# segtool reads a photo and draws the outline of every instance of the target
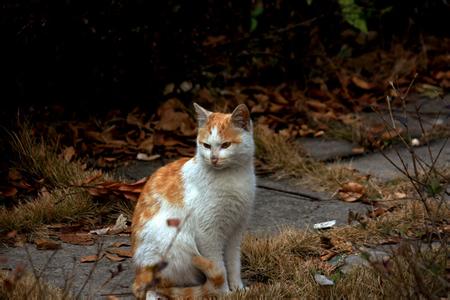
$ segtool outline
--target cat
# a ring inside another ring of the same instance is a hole
[[[146,183],[136,205],[132,222],[132,239],[133,259],[136,269],[136,277],[132,287],[136,298],[156,299],[161,295],[170,298],[190,298],[212,296],[244,288],[241,276],[241,266],[240,249],[242,237],[252,211],[255,194],[255,179],[253,161],[254,151],[253,128],[249,110],[244,104],[239,104],[231,114],[211,112],[194,103],[198,124],[197,145],[195,157],[189,158],[182,158],[166,165],[155,172]],[[161,261],[161,255],[170,247],[165,258],[167,264],[155,279],[151,267]],[[178,235],[173,239],[177,232],[177,227],[168,226],[168,219],[181,220]],[[145,291],[151,280],[156,287]]]

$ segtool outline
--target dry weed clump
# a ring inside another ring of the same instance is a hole
[[[51,188],[58,187],[67,187],[79,183],[93,175],[94,171],[88,170],[80,163],[76,161],[67,161],[59,154],[57,141],[46,141],[43,137],[37,138],[32,135],[33,131],[30,125],[26,123],[19,126],[19,131],[10,133],[10,142],[12,149],[17,156],[15,163],[19,171],[22,172],[35,180],[43,180],[43,184]]]
[[[83,219],[87,220],[95,216],[95,206],[90,195],[85,190],[78,188],[68,188],[66,189],[57,189],[51,192],[42,193],[36,198],[32,200],[22,202],[10,209],[4,207],[0,207],[0,227],[6,231],[14,230],[26,232],[33,232],[39,229],[43,224],[47,224],[55,222],[68,222]]]
[[[88,170],[77,161],[68,161],[59,155],[57,144],[33,137],[30,125],[25,124],[20,127],[19,133],[11,133],[11,145],[17,156],[15,163],[16,168],[26,175],[29,180],[42,183],[42,188],[34,199],[20,199],[12,208],[0,207],[0,227],[2,231],[15,230],[28,232],[37,230],[41,225],[53,222],[60,222],[87,219],[95,214],[96,206],[86,189],[80,188],[79,185],[90,178],[96,178],[95,181],[108,177],[94,170]]]
[[[285,229],[277,236],[262,238],[247,236],[243,244],[243,273],[250,286],[247,291],[236,293],[224,298],[231,299],[276,299],[295,298],[308,299],[337,298],[354,299],[369,296],[375,297],[381,295],[380,285],[375,274],[368,269],[357,268],[349,274],[343,276],[331,265],[320,260],[319,256],[322,251],[320,239],[320,234],[314,232]],[[321,273],[336,279],[336,286],[320,286],[314,280],[315,273]]]
[[[47,283],[40,279],[38,279],[32,274],[23,270],[16,269],[12,271],[0,271],[0,299],[17,300],[21,300],[25,299],[30,300],[69,300],[73,298],[66,292]]]
[[[249,235],[245,237],[242,247],[243,275],[250,286],[247,291],[232,294],[224,298],[231,299],[249,299],[286,298],[319,299],[404,298],[423,296],[438,296],[443,294],[448,285],[445,280],[446,264],[446,248],[438,247],[427,247],[426,238],[422,229],[427,221],[427,212],[419,200],[406,201],[391,213],[385,214],[375,219],[367,218],[352,225],[344,226],[325,231],[313,231],[284,228],[277,235],[266,237]],[[391,258],[385,262],[370,262],[370,266],[358,266],[348,273],[343,274],[338,267],[320,259],[325,250],[340,255],[364,252],[366,246],[374,246],[394,240],[404,241],[392,248]],[[449,207],[442,208],[436,201],[430,200],[429,206],[435,212],[436,222],[444,222],[450,213]],[[334,286],[321,286],[313,280],[316,273],[321,273],[336,281]],[[323,240],[328,240],[329,245],[324,247]]]
[[[274,171],[278,172],[278,175],[285,177],[293,177],[298,178],[303,177],[305,173],[310,172],[313,168],[317,167],[318,163],[307,157],[305,153],[300,146],[292,142],[286,140],[286,138],[278,134],[273,133],[271,130],[262,126],[256,126],[254,131],[256,150],[256,157],[263,163],[263,167],[269,171]]]
[[[296,143],[288,140],[284,137],[269,130],[261,126],[256,126],[255,131],[256,155],[257,159],[262,163],[262,169],[272,172],[279,178],[288,178],[295,179],[294,183],[298,184],[305,185],[315,190],[323,190],[335,192],[344,184],[348,182],[356,182],[363,185],[368,198],[380,198],[381,194],[381,188],[376,180],[361,174],[355,170],[336,164],[330,165],[317,161],[312,158],[307,156],[303,149]]]

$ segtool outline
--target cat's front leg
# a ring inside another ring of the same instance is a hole
[[[238,228],[237,232],[233,235],[229,239],[225,249],[225,256],[226,268],[228,272],[228,280],[229,286],[232,291],[243,289],[244,285],[241,278],[241,253],[240,248],[242,236],[242,230]]]
[[[199,250],[202,256],[206,257],[206,258],[211,260],[217,267],[224,276],[224,283],[220,289],[221,292],[226,293],[230,291],[229,284],[228,286],[227,272],[224,260],[223,249],[223,243],[217,243],[217,244],[201,242],[199,245]]]

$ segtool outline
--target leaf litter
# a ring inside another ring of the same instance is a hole
[[[265,126],[269,130],[291,140],[301,137],[320,137],[327,134],[330,128],[330,122],[341,122],[350,125],[358,124],[359,120],[353,118],[354,114],[380,105],[380,95],[384,90],[380,76],[376,76],[371,81],[347,67],[336,73],[340,86],[332,86],[329,82],[313,77],[307,89],[301,89],[284,85],[273,87],[246,86],[236,85],[217,90],[203,88],[196,92],[202,100],[201,104],[212,109],[216,106],[222,105],[222,109],[230,111],[237,103],[246,103],[252,111],[256,124]],[[128,113],[114,112],[106,122],[72,122],[68,127],[71,132],[73,142],[66,144],[61,153],[61,157],[68,162],[79,159],[84,160],[88,158],[96,160],[94,166],[105,167],[112,167],[121,162],[134,159],[150,161],[163,157],[189,156],[194,154],[196,124],[192,110],[176,98],[171,98],[161,104],[153,116],[137,108]],[[146,180],[145,178],[133,183],[124,183],[112,180],[97,182],[100,176],[91,177],[80,185],[88,186],[88,191],[92,196],[99,197],[113,194],[133,200],[137,199]],[[393,139],[403,133],[397,130],[391,131],[383,127],[374,127],[367,129],[368,146],[354,148],[354,153],[362,153],[368,150],[382,146],[381,141]],[[362,201],[366,195],[365,186],[355,182],[349,182],[341,186],[338,192],[339,199],[348,202]],[[32,190],[32,185],[23,180],[19,171],[10,169],[9,180],[15,184],[7,189],[0,188],[0,193],[6,197],[12,197],[22,190]],[[96,239],[82,234],[71,234],[63,233],[58,236],[62,241],[79,245],[92,245]],[[130,256],[129,250],[111,249],[104,255],[112,261],[120,261]],[[373,219],[386,213],[386,209],[378,207],[366,214]],[[102,235],[114,232],[114,227],[105,227],[91,232]],[[325,262],[335,256],[335,251],[325,251],[319,258]],[[437,72],[434,77],[445,84],[448,79],[447,73]],[[398,79],[399,86],[406,86],[409,81],[404,79],[412,74],[407,72],[404,76]],[[91,262],[102,258],[95,256],[85,256],[83,262]],[[423,92],[436,91],[433,87],[421,85]],[[174,222],[167,225],[177,227],[178,223]],[[350,246],[340,242],[341,248]],[[217,99],[213,99],[213,95],[219,95]]]

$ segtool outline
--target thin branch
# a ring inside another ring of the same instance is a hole
[[[386,96],[387,103],[388,105],[388,109],[392,124],[393,128],[396,129],[396,126],[392,111],[391,104],[391,98],[390,96]]]
[[[80,299],[81,294],[88,282],[91,278],[97,266],[100,259],[96,259],[94,263],[89,272],[87,277],[84,281],[82,285],[75,298],[76,299]],[[101,253],[103,247],[103,243],[101,242],[100,241],[99,246],[97,251],[97,255],[98,257]]]

